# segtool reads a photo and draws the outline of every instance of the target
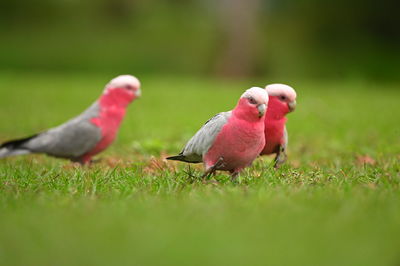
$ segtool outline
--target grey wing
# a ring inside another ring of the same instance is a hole
[[[227,112],[223,112],[216,115],[206,122],[200,129],[188,142],[180,154],[184,156],[187,161],[194,162],[201,162],[203,156],[209,149],[213,143],[218,134],[222,128],[227,122],[231,116],[231,111]]]
[[[45,153],[53,156],[74,159],[76,159],[83,155],[95,147],[97,143],[101,140],[101,130],[90,121],[90,119],[97,116],[100,107],[95,103],[79,116],[59,126],[39,134],[33,138],[24,143],[21,147],[37,153]]]
[[[283,143],[282,147],[283,146],[285,151],[286,151],[288,144],[288,134],[287,129],[285,124],[284,131],[284,138],[283,136],[284,140]]]

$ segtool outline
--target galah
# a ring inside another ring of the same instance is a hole
[[[112,143],[116,136],[129,104],[141,95],[140,84],[138,79],[130,75],[121,75],[111,80],[106,86],[100,98],[81,114],[61,125],[26,138],[13,140],[3,143],[0,147],[0,158],[18,155],[34,153],[42,153],[56,157],[69,159],[72,161],[84,164],[90,163],[92,157],[105,149]]]
[[[191,163],[204,163],[205,171],[203,177],[213,174],[217,170],[229,171],[233,180],[237,177],[241,170],[251,164],[255,158],[259,155],[265,144],[264,127],[264,118],[268,103],[268,94],[266,90],[256,87],[252,87],[244,92],[241,96],[235,108],[231,111],[219,113],[206,122],[200,129],[188,142],[179,155],[166,158],[170,160],[176,160]]]
[[[296,92],[292,87],[282,84],[273,84],[266,86],[265,90],[268,92],[269,98],[269,105],[265,117],[265,139],[266,141],[264,149],[261,151],[261,155],[276,154],[274,165],[276,169],[285,162],[287,158],[287,153],[286,153],[288,142],[288,135],[286,127],[286,120],[287,122],[286,114],[295,110],[296,104]]]

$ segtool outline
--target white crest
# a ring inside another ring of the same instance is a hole
[[[259,87],[253,87],[251,88],[246,90],[241,96],[241,98],[247,98],[252,97],[259,101],[260,102],[268,103],[268,93],[266,90]]]
[[[106,85],[106,89],[111,88],[115,88],[129,86],[129,85],[133,87],[138,89],[141,85],[139,80],[135,77],[131,75],[121,75],[113,79]]]
[[[296,94],[295,90],[291,87],[287,85],[283,84],[269,84],[271,85],[267,85],[265,89],[271,97],[272,96],[278,96],[283,94],[285,95],[292,101],[296,100],[297,95]]]

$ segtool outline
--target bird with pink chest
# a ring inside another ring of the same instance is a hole
[[[122,75],[113,79],[106,85],[102,95],[87,109],[83,113],[61,125],[26,138],[8,141],[0,145],[0,158],[18,155],[34,153],[43,153],[54,157],[70,159],[72,161],[86,164],[90,162],[92,157],[104,150],[114,141],[129,104],[141,95],[140,84],[138,79],[130,75]]]
[[[204,177],[214,173],[218,170],[228,171],[234,180],[244,168],[251,165],[255,158],[259,155],[265,144],[264,127],[264,119],[268,104],[268,94],[266,90],[257,87],[253,87],[245,91],[241,96],[235,108],[231,111],[219,113],[206,122],[200,129],[188,142],[179,155],[166,158],[170,160],[176,160],[191,163],[198,163],[203,162],[205,169]]]
[[[294,111],[296,107],[296,98],[297,96],[295,90],[290,86],[282,84],[271,84],[264,87],[269,96],[269,102],[268,109],[265,116],[265,147],[261,150],[261,155],[277,154],[274,160],[275,169],[279,167],[286,161],[287,157],[288,135],[286,127],[287,118],[286,117],[287,114]]]

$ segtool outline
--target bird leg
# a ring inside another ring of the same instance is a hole
[[[234,171],[230,173],[231,175],[231,181],[234,182],[238,179],[239,175],[239,171]]]
[[[287,156],[285,147],[284,146],[280,146],[279,150],[274,160],[274,168],[277,169],[287,160]]]
[[[213,166],[209,167],[201,177],[203,179],[207,177],[207,179],[208,179],[210,175],[215,174],[215,173],[217,169],[218,168],[223,165],[223,157],[220,157],[218,160]]]

